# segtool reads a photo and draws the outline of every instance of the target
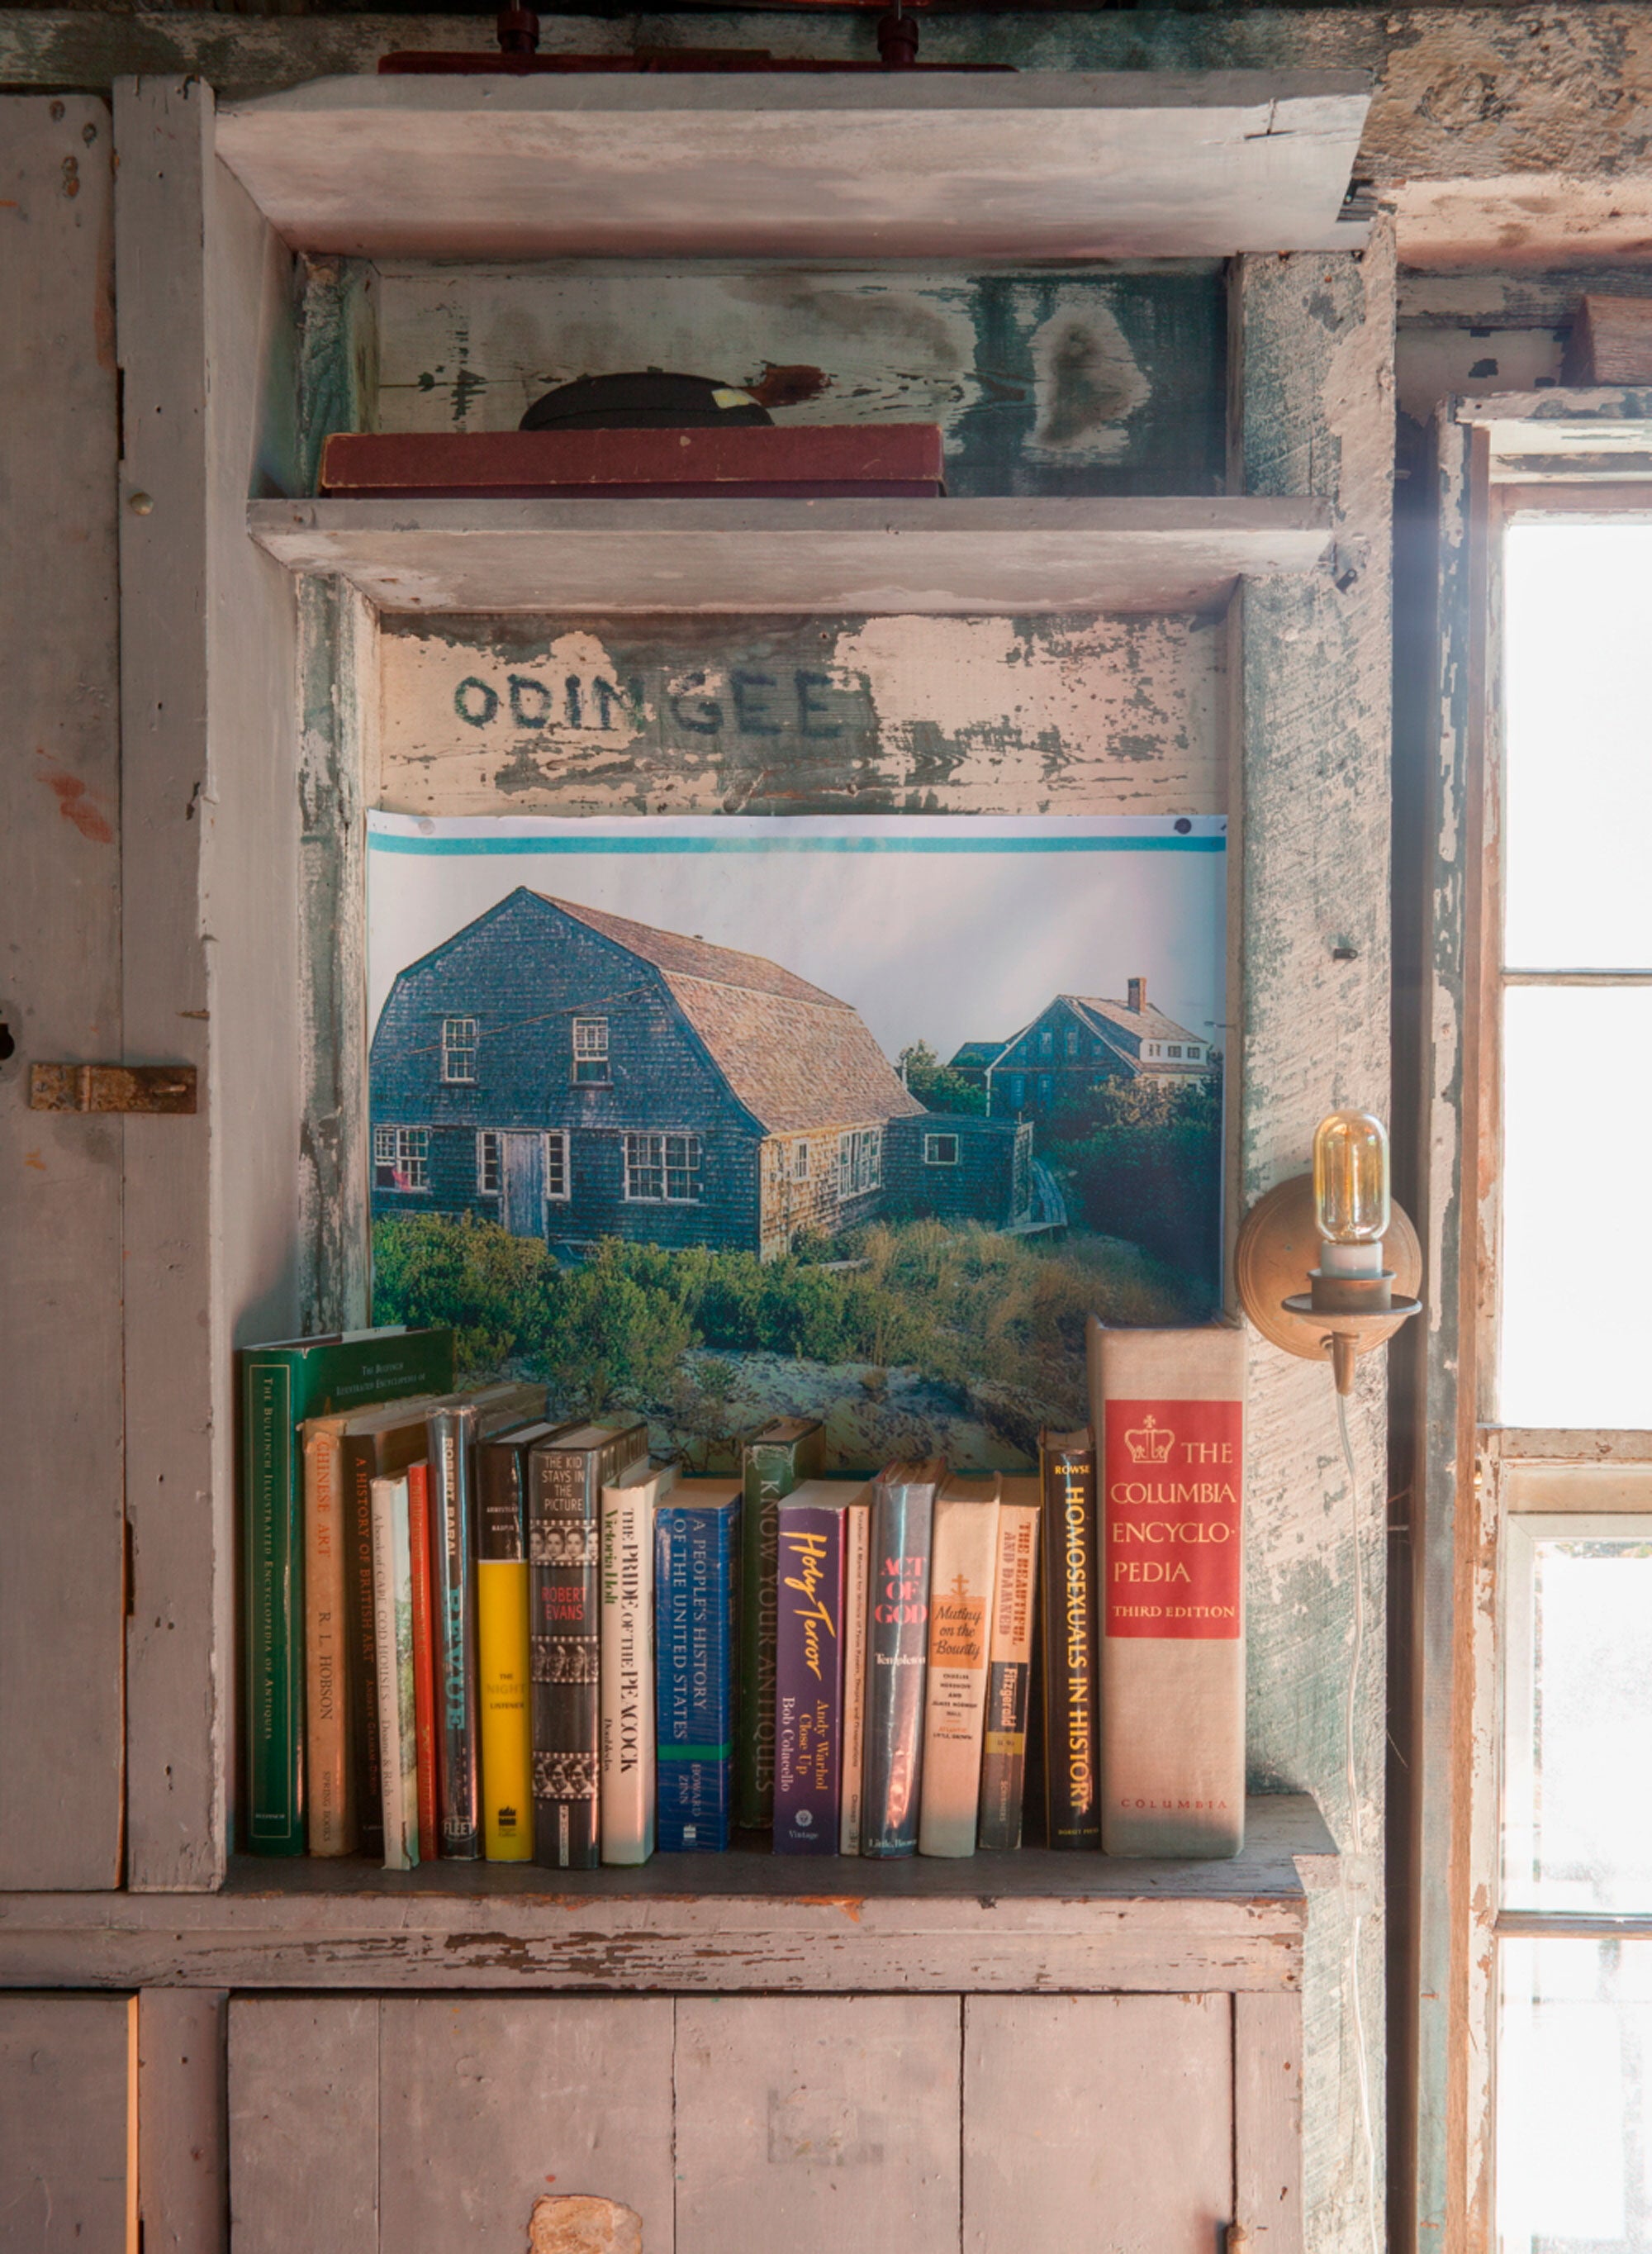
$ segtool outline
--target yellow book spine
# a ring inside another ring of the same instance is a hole
[[[526,1562],[481,1560],[477,1566],[481,1751],[484,1855],[491,1862],[527,1862],[533,1858],[533,1805],[530,1703],[529,1570]]]

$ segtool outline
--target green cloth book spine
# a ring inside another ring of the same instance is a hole
[[[308,1418],[345,1411],[414,1394],[452,1390],[455,1343],[450,1328],[384,1329],[248,1348],[239,1352],[243,1572],[243,1643],[245,1789],[241,1843],[251,1853],[301,1855],[305,1844],[303,1746],[304,1734],[303,1465],[298,1427]]]
[[[742,1452],[743,1502],[737,1634],[739,1694],[736,1744],[735,1796],[738,1824],[745,1829],[771,1827],[774,1808],[778,1508],[780,1501],[805,1481],[821,1475],[825,1433],[817,1421],[780,1418],[762,1427],[747,1439]]]

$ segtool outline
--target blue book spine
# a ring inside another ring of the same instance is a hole
[[[659,1852],[721,1852],[729,1846],[732,1800],[735,1613],[740,1507],[737,1495],[714,1504],[667,1505],[656,1518],[657,1842]]]

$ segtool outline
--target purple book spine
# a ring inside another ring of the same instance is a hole
[[[844,1506],[781,1501],[778,1508],[774,1841],[775,1852],[833,1855],[838,1850],[840,1816],[843,1704]]]

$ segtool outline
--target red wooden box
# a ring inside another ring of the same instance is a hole
[[[765,496],[924,498],[944,492],[940,427],[910,424],[819,426],[547,430],[467,433],[335,434],[325,442],[320,482],[322,494],[360,498],[467,497],[748,498]]]

